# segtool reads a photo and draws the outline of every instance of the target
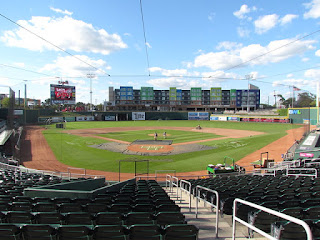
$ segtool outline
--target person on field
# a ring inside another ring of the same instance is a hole
[[[166,132],[163,132],[163,138],[166,139]]]
[[[155,131],[154,135],[154,139],[156,142],[158,135]]]

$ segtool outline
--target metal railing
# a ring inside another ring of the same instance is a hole
[[[171,179],[172,183],[171,181],[172,191],[174,186],[175,188],[176,186],[176,199],[179,200],[179,193],[178,195],[179,187],[179,179],[177,177],[173,177],[172,175]]]
[[[290,168],[286,169],[286,175],[289,176],[308,176],[317,178],[318,175],[317,170],[318,169],[312,168]],[[309,173],[301,173],[300,171],[311,172]],[[289,172],[292,171],[294,172]]]
[[[171,181],[172,176],[167,174],[166,177],[166,188],[167,190],[169,186],[169,190],[171,193],[172,189],[172,179]]]
[[[208,204],[216,209],[216,226],[215,228],[216,238],[218,238],[218,234],[219,228],[218,230],[219,220],[219,195],[217,191],[211,189],[198,185],[196,187],[196,211],[195,213],[197,219],[198,215],[198,203],[201,199],[202,200],[206,203],[208,203]],[[204,190],[205,191],[210,192],[214,194],[215,194],[216,198],[216,204],[214,204],[205,200],[206,199],[201,198],[200,193],[200,189]]]
[[[182,193],[183,191],[189,195],[189,212],[191,212],[192,204],[192,193],[191,195],[192,186],[190,182],[185,180],[180,180],[180,199],[182,199]],[[188,189],[186,189],[182,186],[187,185],[188,187]]]
[[[233,211],[233,230],[232,239],[235,240],[236,230],[236,221],[242,224],[256,232],[260,234],[269,239],[276,240],[278,240],[277,239],[265,232],[259,229],[253,225],[241,219],[236,216],[237,208],[237,203],[241,203],[260,210],[279,217],[290,221],[302,226],[305,230],[307,235],[307,240],[311,240],[313,239],[311,230],[308,224],[305,222],[301,220],[291,216],[276,211],[256,204],[237,198],[234,200]]]

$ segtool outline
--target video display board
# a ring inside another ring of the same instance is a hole
[[[50,92],[51,100],[52,104],[75,104],[75,86],[56,85],[52,84],[50,86]]]

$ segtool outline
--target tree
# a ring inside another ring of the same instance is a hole
[[[296,105],[295,103],[295,107],[311,107],[315,106],[315,104],[316,96],[313,94],[309,92],[303,92],[298,94],[298,99]]]
[[[2,99],[1,102],[1,107],[4,108],[8,108],[9,106],[9,101],[10,101],[8,97],[6,97]]]

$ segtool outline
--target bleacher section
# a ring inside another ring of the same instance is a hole
[[[196,197],[196,186],[202,186],[217,191],[219,195],[219,210],[221,215],[233,215],[233,205],[236,198],[242,199],[297,218],[303,220],[310,226],[313,235],[313,239],[320,239],[320,178],[313,178],[305,176],[281,176],[244,175],[242,176],[216,176],[215,178],[197,179],[193,179],[185,180],[191,183],[192,194]],[[307,239],[304,229],[300,226],[263,211],[255,209],[244,204],[238,204],[236,210],[236,216],[278,239]],[[200,189],[200,194],[201,198],[210,203],[215,203],[216,195]],[[250,231],[251,235],[254,232]]]
[[[188,225],[179,207],[170,198],[164,189],[155,180],[142,180],[127,183],[117,191],[107,189],[92,198],[40,197],[29,197],[24,195],[24,189],[28,187],[40,186],[59,183],[66,181],[72,181],[46,175],[9,170],[0,170],[0,177],[1,190],[0,199],[0,239],[24,239],[59,239],[128,239],[132,240],[149,239],[169,240],[178,239],[190,240],[197,239],[199,229],[193,225]]]

